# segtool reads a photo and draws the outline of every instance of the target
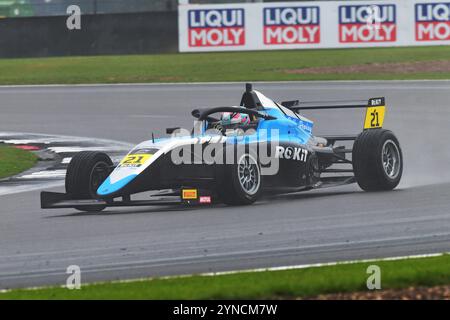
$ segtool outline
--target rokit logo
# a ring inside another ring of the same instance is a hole
[[[450,40],[450,2],[445,3],[424,3],[415,5],[416,40],[417,41],[441,41]]]
[[[216,9],[214,10],[188,10],[188,17],[189,24],[188,33],[189,47],[241,46],[245,45],[245,26],[244,9]]]
[[[275,158],[293,160],[299,161],[306,162],[308,153],[308,150],[300,148],[294,147],[288,147],[276,146],[275,153]]]
[[[289,44],[297,44],[320,43],[320,11],[319,7],[277,7],[275,8],[265,8],[263,12],[264,26],[264,42],[266,45]]]
[[[396,42],[396,6],[390,4],[388,5],[351,5],[339,6],[339,42],[344,43],[375,42]]]

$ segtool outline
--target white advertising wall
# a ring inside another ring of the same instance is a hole
[[[245,3],[214,5],[179,4],[179,51],[187,52],[262,50],[332,48],[444,45],[450,45],[450,1],[424,0],[403,0],[399,1],[338,1],[255,3]]]

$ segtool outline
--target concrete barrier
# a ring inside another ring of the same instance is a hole
[[[0,57],[36,57],[82,55],[121,54],[141,54],[178,52],[178,33],[177,12],[149,12],[147,13],[88,15],[81,15],[81,30],[68,30],[66,24],[67,16],[0,19]]]

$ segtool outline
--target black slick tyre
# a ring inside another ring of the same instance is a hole
[[[228,205],[248,205],[253,203],[260,197],[262,190],[262,182],[261,168],[256,156],[249,153],[244,153],[238,157],[236,164],[230,165],[226,165],[223,184],[220,188],[219,194],[223,202]]]
[[[98,198],[97,193],[97,189],[110,173],[110,169],[113,164],[109,156],[101,152],[87,151],[83,151],[76,154],[72,159],[67,169],[65,183],[66,193],[75,199],[94,199]],[[98,205],[93,205],[91,206],[79,206],[75,208],[82,211],[102,211],[106,206]]]
[[[364,131],[358,135],[353,145],[352,158],[354,174],[358,184],[362,189],[367,191],[388,190],[394,189],[399,183],[402,175],[403,167],[403,158],[401,149],[397,138],[391,131],[383,129],[370,129]]]

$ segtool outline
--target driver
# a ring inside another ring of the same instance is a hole
[[[235,112],[223,112],[221,116],[220,123],[221,126],[224,127],[231,125],[239,124],[242,125],[246,125],[250,124],[250,118],[248,114],[244,114]]]

